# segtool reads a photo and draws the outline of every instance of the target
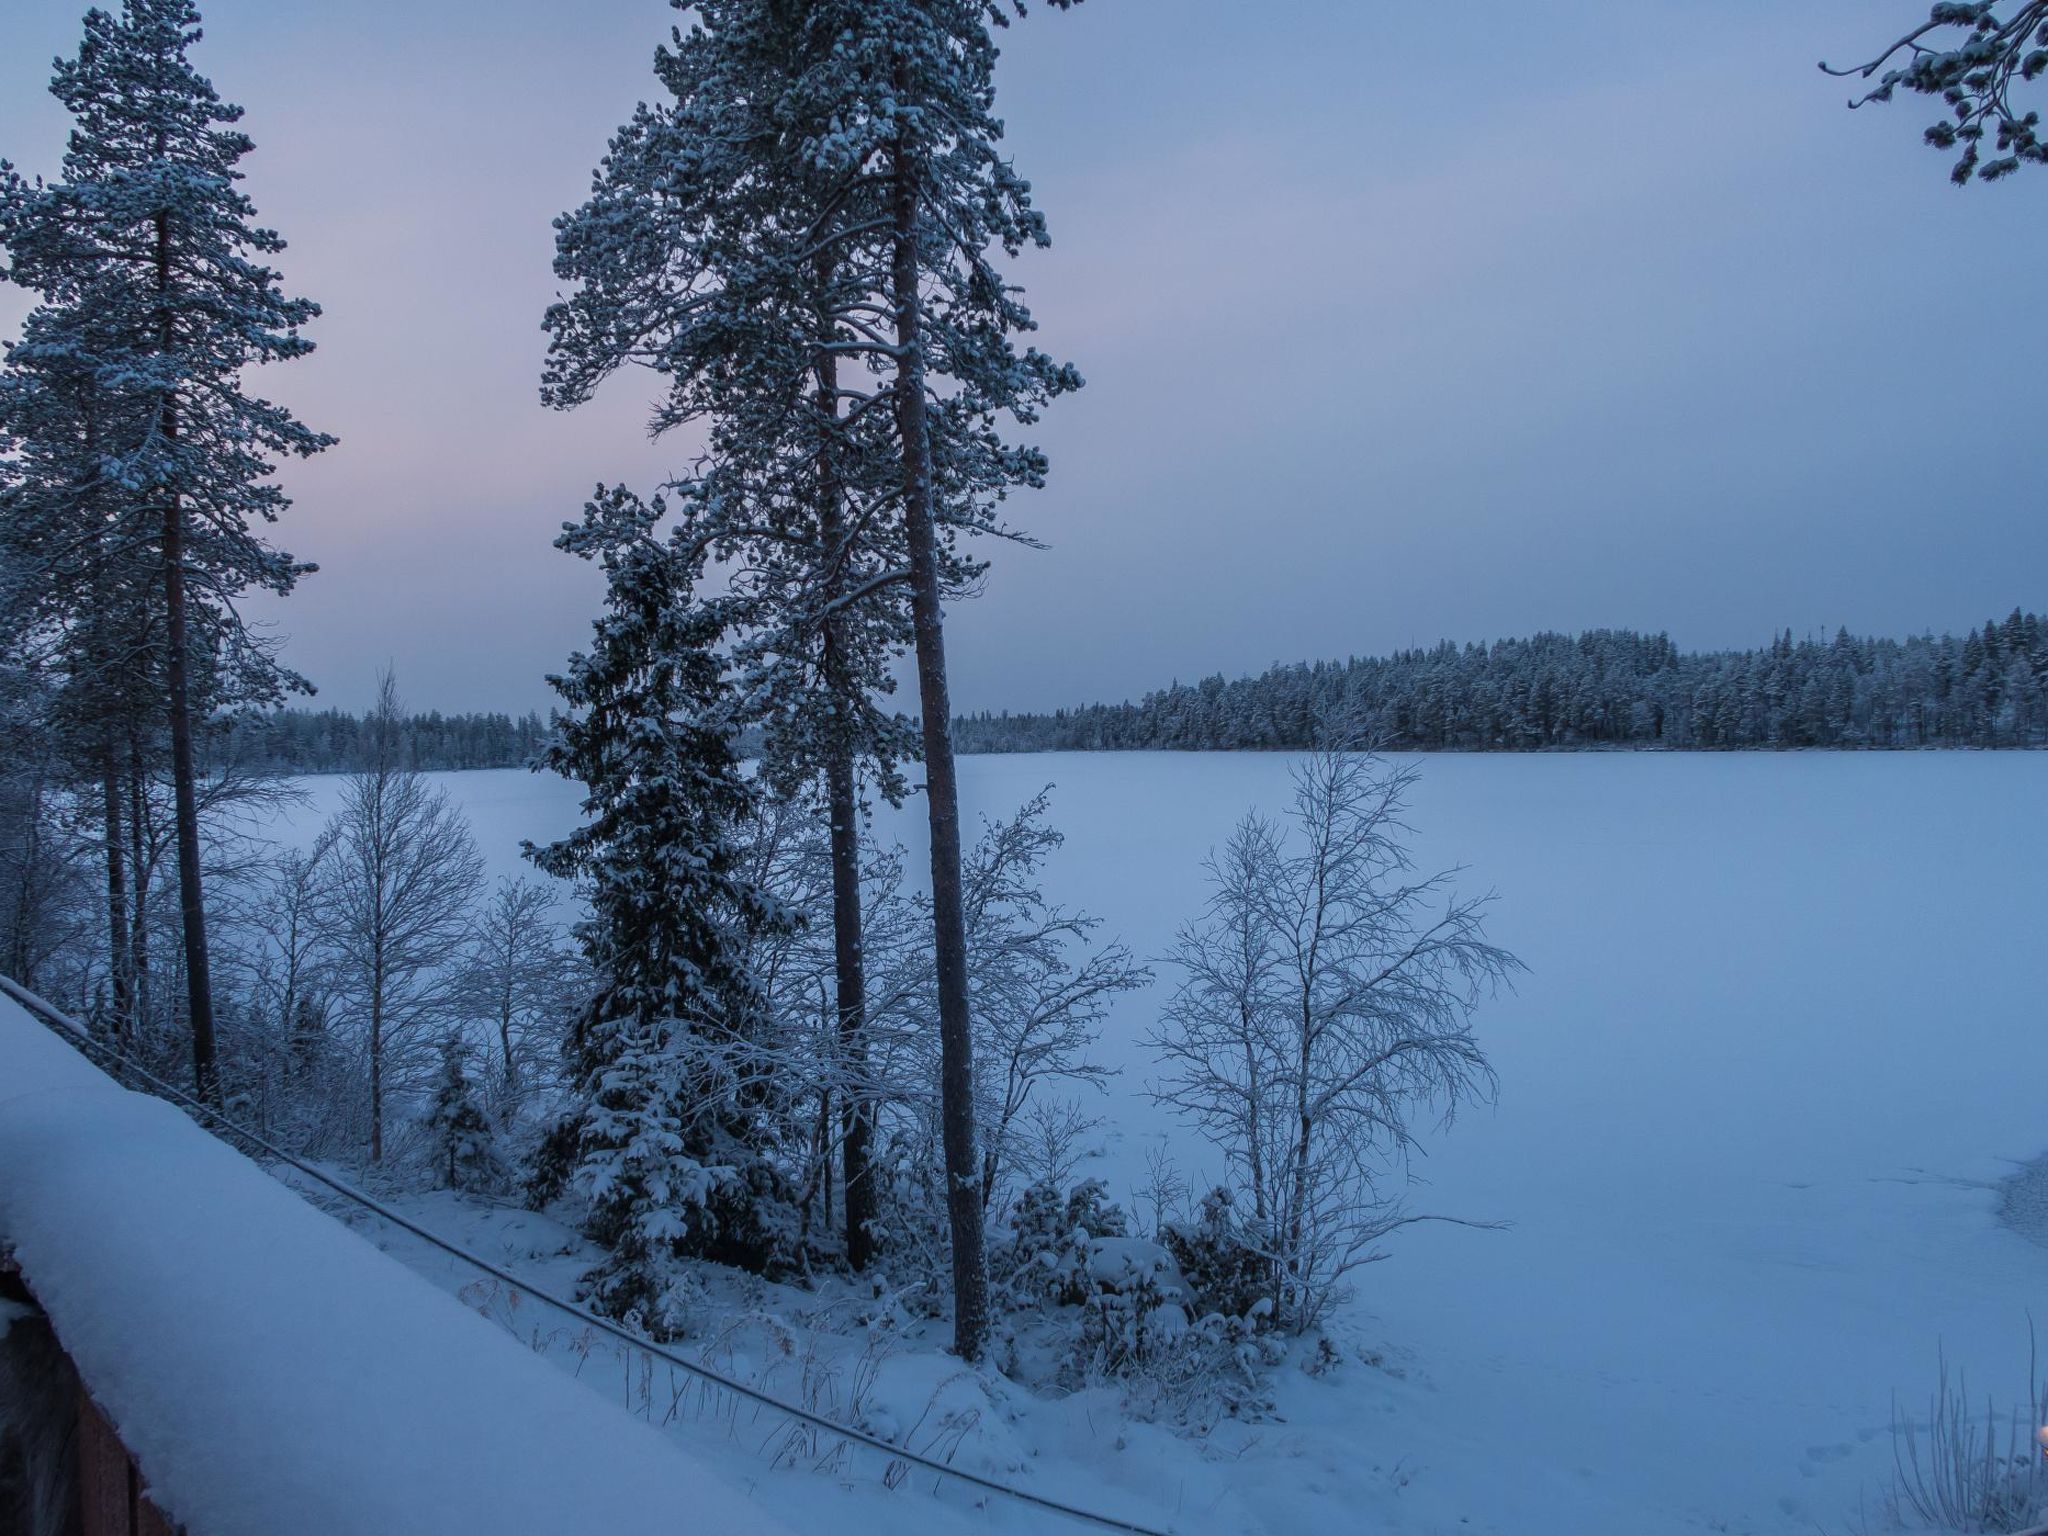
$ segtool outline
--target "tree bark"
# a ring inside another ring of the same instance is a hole
[[[383,1020],[384,982],[381,945],[378,956],[373,962],[370,995],[370,1017],[368,1046],[371,1125],[370,1130],[370,1162],[380,1165],[383,1148]]]
[[[854,1271],[864,1270],[873,1257],[872,1223],[877,1211],[870,1169],[874,1108],[860,1085],[866,1078],[865,985],[857,809],[851,751],[835,741],[826,769],[830,834],[838,1043],[846,1081],[842,1088],[842,1177],[847,1259]],[[830,1181],[826,1185],[829,1220]]]
[[[185,515],[182,499],[174,490],[167,499],[164,515],[163,552],[166,631],[166,672],[183,942],[196,1088],[202,1101],[217,1102],[219,1095],[195,775],[189,683],[187,604],[184,562]],[[175,340],[168,300],[170,269],[168,217],[160,212],[156,217],[156,274],[160,304],[159,345],[165,357],[172,352]],[[167,443],[176,444],[178,425],[175,397],[167,394],[160,412],[160,431]]]
[[[921,713],[930,842],[935,962],[941,1053],[941,1118],[952,1251],[956,1353],[969,1362],[979,1360],[987,1340],[989,1317],[973,1096],[973,1069],[957,785],[951,736],[933,486],[922,348],[918,238],[919,194],[908,145],[899,138],[892,164],[893,261],[892,282],[897,344],[894,407],[902,455],[904,515],[912,580],[912,611]]]
[[[116,1040],[126,1043],[134,1032],[134,982],[130,944],[126,859],[122,810],[121,780],[116,764],[111,732],[102,744],[101,765],[102,812],[106,862],[106,893],[113,1018],[112,1027]]]
[[[147,802],[146,777],[139,737],[131,725],[128,771],[126,786],[129,804],[128,832],[130,853],[131,905],[129,942],[129,967],[134,986],[136,1018],[140,1021],[152,1018],[151,968],[148,941],[148,902],[152,876],[147,847]]]
[[[875,1109],[860,1086],[866,1079],[865,968],[857,791],[849,696],[853,688],[844,655],[842,615],[833,606],[822,625],[823,677],[838,709],[825,763],[832,891],[837,1037],[843,1073],[841,1153],[846,1255],[856,1273],[865,1269],[873,1257],[872,1225],[877,1205],[869,1169]],[[824,596],[835,604],[844,586],[842,493],[829,447],[820,457],[820,534],[827,575]],[[836,422],[840,412],[835,354],[821,350],[817,362],[817,406],[827,422]],[[822,296],[831,278],[831,257],[820,255],[815,271]],[[830,339],[829,305],[821,315],[821,339]],[[825,1182],[827,1222],[831,1207],[829,1172]]]

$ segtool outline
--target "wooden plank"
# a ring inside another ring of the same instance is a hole
[[[90,1395],[81,1387],[78,1398],[77,1467],[81,1500],[82,1521],[81,1536],[134,1536],[131,1459],[112,1427]]]
[[[178,1528],[147,1498],[143,1498],[138,1505],[138,1536],[179,1536]]]

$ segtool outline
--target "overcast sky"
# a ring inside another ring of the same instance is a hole
[[[949,644],[961,708],[1031,708],[1134,695],[1173,679],[1430,642],[1608,625],[1666,629],[1684,646],[1760,644],[1774,629],[1941,630],[2048,600],[2035,367],[2048,326],[2048,293],[2031,275],[2048,219],[2048,171],[1958,192],[1918,136],[1931,114],[1919,99],[1852,113],[1816,60],[1854,61],[1925,12],[1925,0],[1554,0],[1418,6],[1368,0],[1093,0],[1011,30],[1000,77],[1010,147],[1051,220],[1056,248],[1018,264],[1050,349],[1077,362],[1090,383],[1040,425],[1053,480],[1013,506],[1049,551],[1001,551],[986,595],[954,612]],[[689,442],[645,442],[646,379],[621,377],[596,404],[565,416],[537,404],[554,214],[578,201],[609,132],[655,85],[648,64],[671,14],[662,0],[212,0],[196,62],[248,115],[250,192],[288,241],[287,286],[324,304],[312,359],[265,371],[258,385],[343,442],[284,476],[295,502],[281,542],[322,567],[288,602],[265,606],[326,701],[357,708],[387,659],[416,707],[525,709],[548,702],[542,676],[583,640],[597,598],[590,572],[549,543],[599,478],[649,486],[690,459]],[[66,123],[46,93],[49,59],[77,44],[74,0],[7,0],[0,14],[0,157],[54,173]],[[18,325],[22,296],[0,289],[0,333]]]

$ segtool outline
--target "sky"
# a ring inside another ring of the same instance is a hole
[[[1048,487],[1013,502],[1015,521],[1050,547],[998,550],[985,593],[948,614],[954,700],[961,709],[1028,709],[1135,696],[1169,681],[1420,644],[1609,625],[1667,631],[1684,647],[1758,645],[1778,630],[1941,631],[2048,602],[2033,360],[2048,329],[2048,289],[2025,278],[2048,224],[2048,170],[1958,191],[1919,134],[1934,114],[1920,98],[1854,112],[1817,61],[1859,62],[1925,13],[1925,0],[1479,0],[1455,8],[1359,0],[1096,0],[1010,28],[998,79],[1008,147],[1050,220],[1055,246],[1015,262],[1050,349],[1089,380],[1032,429],[1054,466]],[[649,66],[673,14],[663,0],[206,0],[196,64],[249,113],[248,191],[288,242],[286,286],[323,304],[311,359],[263,370],[255,384],[342,443],[281,475],[294,501],[279,542],[322,568],[288,599],[256,606],[328,704],[362,707],[387,663],[415,708],[524,710],[548,704],[544,676],[586,639],[599,596],[594,573],[550,543],[599,480],[652,488],[694,456],[688,436],[647,441],[648,378],[621,375],[592,404],[565,415],[537,401],[555,215],[579,202],[610,131],[658,88]],[[30,173],[56,172],[66,121],[46,92],[50,59],[77,46],[77,0],[7,0],[0,12],[0,154]],[[0,288],[0,336],[15,332],[25,299]]]

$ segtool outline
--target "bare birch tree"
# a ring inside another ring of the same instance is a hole
[[[362,1039],[369,1080],[370,1161],[383,1160],[387,1098],[394,1085],[404,1085],[432,1051],[434,1027],[448,1015],[459,978],[452,961],[459,953],[482,874],[482,860],[458,809],[403,760],[402,710],[391,673],[381,676],[377,704],[366,725],[370,766],[349,779],[334,826],[336,838],[330,919],[337,985]]]
[[[513,1120],[532,1085],[538,1063],[550,1055],[542,1040],[558,1039],[578,1001],[576,994],[583,977],[580,958],[567,948],[563,928],[554,915],[556,893],[531,879],[501,878],[475,918],[461,984],[463,1014],[488,1028],[496,1044],[496,1077],[488,1092],[500,1123]]]
[[[1261,817],[1248,816],[1210,867],[1213,894],[1207,915],[1183,929],[1169,958],[1183,973],[1151,1041],[1166,1066],[1153,1096],[1196,1122],[1250,1187],[1253,1208],[1246,1236],[1266,1264],[1274,1322],[1298,1331],[1314,1326],[1339,1298],[1348,1272],[1383,1255],[1380,1243],[1393,1229],[1422,1218],[1409,1213],[1395,1179],[1405,1175],[1423,1123],[1446,1124],[1461,1104],[1491,1098],[1495,1077],[1469,1026],[1476,1003],[1521,967],[1513,955],[1485,941],[1482,919],[1489,898],[1456,898],[1449,872],[1418,878],[1404,841],[1403,807],[1417,773],[1366,755],[1325,750],[1298,768],[1288,835]]]

